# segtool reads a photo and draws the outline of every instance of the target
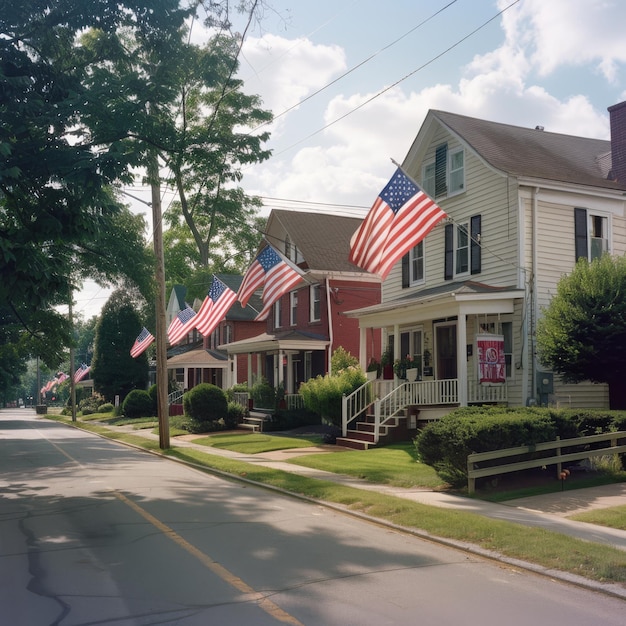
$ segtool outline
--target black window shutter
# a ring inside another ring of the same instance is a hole
[[[574,208],[575,232],[575,257],[576,261],[581,257],[588,258],[587,227],[587,210],[582,208]]]
[[[471,238],[470,245],[470,268],[471,274],[477,274],[481,272],[481,247],[478,240],[479,240],[481,233],[481,215],[471,216],[470,225],[470,234]]]
[[[402,275],[402,288],[408,288],[410,284],[410,253],[408,253],[403,256],[401,261]]]
[[[454,264],[454,224],[446,224],[444,234],[445,247],[444,270],[444,280],[450,280],[453,278]]]
[[[435,197],[443,196],[447,194],[447,184],[446,180],[447,168],[447,143],[436,147],[435,164]]]

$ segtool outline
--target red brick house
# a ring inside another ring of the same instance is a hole
[[[379,279],[348,262],[350,238],[361,223],[362,219],[327,214],[284,210],[273,210],[268,220],[264,239],[282,253],[304,272],[303,282],[276,302],[260,333],[245,338],[226,341],[220,346],[236,364],[237,382],[247,381],[252,384],[264,377],[273,387],[282,384],[288,394],[297,392],[300,383],[318,375],[323,375],[329,371],[332,353],[340,346],[365,363],[371,356],[380,357],[380,331],[374,329],[363,341],[357,320],[343,315],[347,311],[380,303],[381,293]]]

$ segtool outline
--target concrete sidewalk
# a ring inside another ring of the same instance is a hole
[[[411,500],[418,503],[469,512],[491,518],[549,530],[592,542],[609,545],[626,551],[626,531],[570,520],[566,516],[586,510],[626,505],[626,483],[621,483],[591,488],[570,490],[498,503],[441,492],[419,489],[407,489],[371,483],[361,479],[288,463],[289,459],[306,454],[332,453],[337,450],[337,446],[318,446],[251,455],[195,444],[192,437],[185,436],[172,442],[174,447],[191,447],[209,454],[221,456],[309,477]],[[131,432],[150,438],[159,439],[156,435],[146,431],[132,430]]]

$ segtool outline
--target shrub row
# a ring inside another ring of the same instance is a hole
[[[416,437],[415,444],[421,460],[435,468],[440,477],[453,485],[459,486],[467,483],[467,458],[469,454],[535,444],[555,440],[557,436],[565,439],[626,429],[626,412],[619,411],[575,409],[555,409],[534,407],[524,408],[482,407],[465,407],[451,412],[440,420],[427,425]]]

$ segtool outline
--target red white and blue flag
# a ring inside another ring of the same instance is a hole
[[[374,203],[365,219],[351,239],[349,261],[371,273],[379,275],[383,280],[387,277],[393,266],[400,258],[425,238],[435,225],[446,217],[446,213],[405,174],[398,168]]]
[[[212,284],[205,299],[202,304],[194,320],[195,326],[203,336],[209,336],[218,324],[222,321],[237,298],[237,294],[214,275]]]
[[[137,337],[134,344],[130,350],[130,355],[134,358],[139,356],[153,343],[155,339],[153,335],[144,327],[140,333]]]
[[[88,366],[84,363],[82,363],[82,365],[75,371],[74,376],[74,382],[77,383],[81,381],[89,372],[90,370],[90,366]]]
[[[284,294],[295,287],[302,279],[302,273],[268,243],[257,256],[248,269],[238,292],[238,299],[245,308],[252,294],[262,287],[263,309],[255,319],[262,320],[266,318],[273,304]]]
[[[172,320],[167,330],[168,340],[172,346],[178,343],[194,328],[193,319],[196,315],[195,311],[187,304],[186,308],[178,313]]]

